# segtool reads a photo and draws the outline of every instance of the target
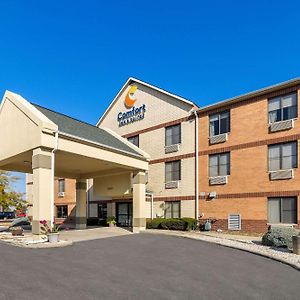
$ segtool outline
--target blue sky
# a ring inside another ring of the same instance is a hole
[[[129,76],[133,76],[194,101],[201,106],[296,77],[300,76],[300,30],[299,21],[300,1],[269,1],[263,0],[241,1],[179,1],[175,0],[145,1],[120,0],[116,1],[30,1],[18,1],[0,0],[0,23],[1,44],[0,51],[0,91],[2,95],[6,89],[19,93],[29,100],[94,124],[105,110],[114,96]],[[18,189],[23,189],[23,183],[19,183]]]

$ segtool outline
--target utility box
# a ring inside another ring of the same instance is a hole
[[[300,235],[296,236],[294,236],[292,237],[293,241],[293,253],[299,255],[300,255]]]

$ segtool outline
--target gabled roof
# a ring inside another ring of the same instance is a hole
[[[128,79],[119,91],[107,109],[98,121],[96,126],[99,126],[102,121],[113,106],[122,92],[124,91],[126,87],[134,82],[138,83],[147,87],[174,98],[187,104],[193,107],[199,107],[194,103],[184,98],[169,92],[165,90],[145,82],[140,80],[133,77],[129,77]]]
[[[270,86],[254,91],[247,93],[231,98],[212,104],[200,108],[197,112],[200,113],[212,110],[230,105],[247,100],[251,98],[260,96],[268,93],[275,92],[282,89],[287,88],[300,84],[300,77],[283,82]]]
[[[65,134],[83,140],[92,142],[108,148],[113,149],[142,158],[143,156],[138,152],[134,150],[134,147],[131,147],[104,129],[95,126],[78,120],[68,116],[51,110],[43,107],[36,104],[31,104],[39,111],[55,124],[58,126],[59,133]]]

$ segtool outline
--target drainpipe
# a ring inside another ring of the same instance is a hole
[[[51,225],[53,225],[54,221],[54,188],[55,170],[55,152],[57,151],[58,147],[58,131],[56,131],[55,134],[55,143],[54,148],[51,152],[51,167],[52,187],[51,192],[52,190],[51,199],[51,208],[52,206],[51,213]]]
[[[151,218],[153,221],[153,216],[154,212],[153,209],[154,211],[153,206],[153,199],[154,197],[152,192],[151,197]]]
[[[194,111],[195,119],[195,217],[197,221],[199,217],[199,158],[198,154],[199,150],[198,139],[199,139],[198,134],[199,130],[198,129],[198,118],[197,111]]]
[[[147,196],[151,196],[151,220],[153,220],[154,216],[154,207],[153,209],[154,194],[152,193],[146,192],[146,196],[149,195]]]

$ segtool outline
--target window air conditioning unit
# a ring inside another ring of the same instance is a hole
[[[59,192],[58,194],[58,198],[59,196],[60,198],[65,196],[65,192]]]
[[[286,130],[293,128],[294,128],[294,119],[289,119],[291,120],[287,120],[271,123],[269,126],[270,133],[271,132],[275,132],[279,131]]]
[[[180,144],[175,144],[173,145],[165,146],[165,154],[169,153],[178,152],[180,147]]]
[[[179,186],[179,181],[170,181],[165,183],[165,188],[168,189],[178,188]]]
[[[290,179],[294,178],[294,170],[292,169],[287,169],[289,170],[285,170],[271,171],[270,174],[270,180],[277,180]]]
[[[228,139],[228,133],[224,133],[224,134],[217,135],[215,136],[211,136],[209,139],[210,144],[216,144],[226,142]]]
[[[209,184],[212,185],[220,185],[227,184],[228,182],[228,176],[217,176],[215,177],[210,177],[209,180]]]

